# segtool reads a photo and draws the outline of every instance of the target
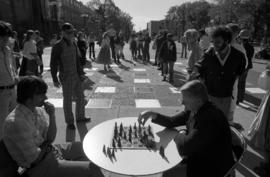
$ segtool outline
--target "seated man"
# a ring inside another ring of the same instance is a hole
[[[209,101],[206,87],[198,80],[187,82],[181,89],[183,100],[182,104],[186,107],[184,111],[171,117],[160,114],[155,112],[149,111],[142,112],[139,116],[138,121],[139,123],[144,125],[147,120],[151,118],[153,123],[170,128],[186,125],[187,129],[186,134],[180,132],[174,139],[179,150],[180,155],[187,158],[187,167],[186,172],[188,177],[198,177],[202,176],[213,177],[223,177],[227,171],[231,168],[234,162],[232,151],[231,136],[229,124],[223,112],[216,107]]]
[[[18,105],[8,116],[5,120],[3,127],[3,141],[9,153],[19,166],[28,170],[26,172],[29,177],[59,177],[63,176],[68,177],[68,176],[73,177],[78,176],[83,177],[96,176],[98,177],[103,175],[98,167],[88,162],[84,154],[81,143],[75,143],[60,145],[51,145],[55,138],[57,130],[56,128],[55,107],[50,103],[44,101],[47,99],[46,94],[48,86],[46,84],[42,79],[34,76],[27,76],[20,80],[17,87],[17,99]],[[87,161],[73,161],[75,160],[85,160]]]

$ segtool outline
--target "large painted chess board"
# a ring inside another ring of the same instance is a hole
[[[155,148],[156,145],[154,139],[153,131],[151,126],[143,127],[145,126],[139,126],[135,124],[132,126],[124,126],[122,124],[118,125],[115,125],[114,129],[112,133],[113,134],[111,142],[111,148],[120,149],[146,149]]]

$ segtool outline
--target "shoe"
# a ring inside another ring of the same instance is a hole
[[[72,123],[70,124],[68,124],[67,127],[68,129],[75,130],[76,128],[74,124]]]
[[[104,71],[107,71],[107,67],[105,65],[104,67]]]
[[[166,81],[166,76],[164,76],[162,80],[162,81]]]
[[[86,118],[81,118],[75,121],[78,123],[82,123],[89,122],[91,121],[91,118],[85,117]]]

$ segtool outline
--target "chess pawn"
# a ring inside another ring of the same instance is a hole
[[[119,137],[117,144],[119,145],[117,146],[121,148],[121,139]]]
[[[115,152],[113,148],[111,155],[114,159],[115,157]]]
[[[109,147],[107,147],[107,154],[110,158],[111,155],[111,152]]]
[[[103,148],[103,152],[106,156],[106,146],[104,144]]]
[[[113,139],[112,146],[114,148],[116,148],[115,141]]]

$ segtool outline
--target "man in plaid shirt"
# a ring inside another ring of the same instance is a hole
[[[50,103],[45,101],[47,98],[46,93],[48,88],[45,82],[41,79],[35,76],[26,76],[19,81],[17,89],[17,99],[18,105],[8,116],[5,120],[3,127],[3,140],[6,147],[13,160],[21,167],[26,169],[26,172],[29,177],[58,177],[63,176],[67,177],[82,176],[88,177],[89,176],[103,176],[103,175],[99,168],[93,164],[88,162],[82,148],[82,144],[80,142],[58,145],[52,145],[57,133],[55,111],[54,106]]]
[[[70,23],[66,23],[62,26],[63,38],[54,45],[52,49],[50,66],[51,68],[51,73],[55,87],[60,87],[62,84],[63,94],[63,105],[65,120],[69,129],[75,129],[74,121],[74,117],[72,111],[72,96],[75,95],[76,97],[76,122],[89,122],[90,118],[85,118],[85,103],[82,85],[82,81],[87,78],[84,74],[85,74],[81,65],[80,60],[80,53],[78,48],[74,40],[74,27]],[[59,70],[59,76],[60,82],[59,82],[57,74]]]

